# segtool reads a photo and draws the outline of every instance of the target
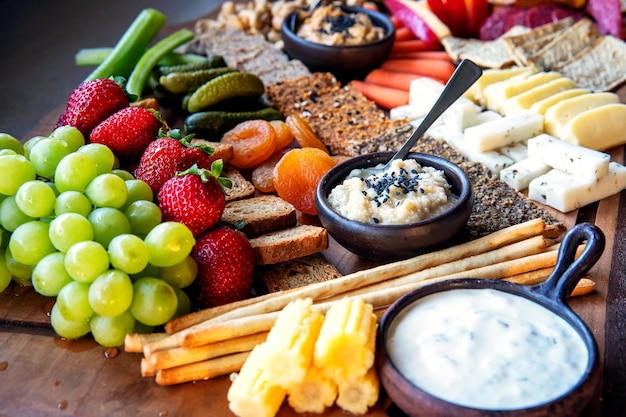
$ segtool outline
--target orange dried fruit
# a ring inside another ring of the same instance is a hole
[[[276,191],[273,181],[273,175],[275,167],[283,156],[289,149],[284,148],[277,151],[269,158],[254,168],[251,174],[251,180],[257,190],[263,193],[275,193]]]
[[[289,151],[280,159],[274,170],[273,179],[273,183],[277,193],[280,197],[292,204],[296,209],[306,214],[316,215],[315,196],[317,186],[323,175],[331,169],[335,164],[334,159],[326,152],[316,148],[310,147],[296,148]]]
[[[280,120],[273,120],[269,122],[275,130],[275,143],[276,147],[275,150],[279,150],[284,148],[288,146],[293,142],[294,138],[292,131],[289,127],[284,121]]]
[[[319,149],[328,153],[328,150],[312,129],[308,121],[296,114],[291,114],[286,117],[285,123],[290,128],[293,135],[302,148],[309,147]]]
[[[238,168],[244,169],[255,167],[267,159],[274,153],[275,147],[275,131],[269,121],[258,119],[244,121],[240,123],[223,135],[221,142],[232,145],[233,149],[233,156],[229,163]]]

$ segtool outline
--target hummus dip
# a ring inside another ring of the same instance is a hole
[[[450,186],[443,172],[432,167],[422,167],[414,159],[398,160],[393,161],[389,169],[364,178],[359,175],[361,170],[354,170],[343,182],[332,189],[328,197],[329,204],[336,212],[347,218],[364,223],[385,224],[406,224],[421,221],[438,214],[447,209],[453,202]]]
[[[312,14],[304,20],[297,32],[297,35],[311,42],[327,45],[342,46],[352,46],[366,44],[382,39],[384,35],[384,30],[373,23],[367,14],[358,12],[356,13],[348,13],[337,6],[331,5],[327,5],[314,10]]]

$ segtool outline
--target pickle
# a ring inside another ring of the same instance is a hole
[[[207,82],[215,78],[230,72],[234,72],[237,70],[227,67],[221,67],[185,72],[175,72],[163,75],[159,78],[159,82],[169,91],[175,94],[180,94],[189,93],[194,91]]]
[[[164,66],[160,66],[159,70],[161,74],[165,75],[176,72],[187,72],[213,68],[225,67],[226,64],[222,56],[216,55],[208,55],[204,61],[184,64]]]
[[[186,134],[195,134],[197,137],[205,139],[220,140],[223,134],[240,123],[247,120],[261,119],[266,120],[279,120],[283,118],[278,110],[272,107],[266,107],[256,111],[231,112],[223,111],[210,111],[198,112],[190,115],[185,119],[184,126]]]
[[[261,79],[254,74],[242,72],[232,72],[220,76],[207,82],[194,91],[186,102],[187,106],[187,111],[194,113],[227,99],[235,97],[261,97],[264,92],[264,85]]]

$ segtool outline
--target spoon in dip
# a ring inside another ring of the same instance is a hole
[[[418,139],[422,137],[435,121],[455,102],[478,80],[482,74],[482,69],[470,60],[464,58],[460,63],[446,84],[441,94],[433,106],[401,148],[396,152],[384,166],[381,166],[359,169],[359,177],[365,178],[371,175],[375,175],[389,168],[395,159],[404,159],[415,145]]]

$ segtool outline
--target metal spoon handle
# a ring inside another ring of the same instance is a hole
[[[417,141],[444,112],[457,100],[462,96],[465,92],[482,74],[482,69],[473,62],[465,58],[458,66],[449,80],[446,84],[440,96],[420,124],[401,148],[393,156],[390,161],[405,158]]]

